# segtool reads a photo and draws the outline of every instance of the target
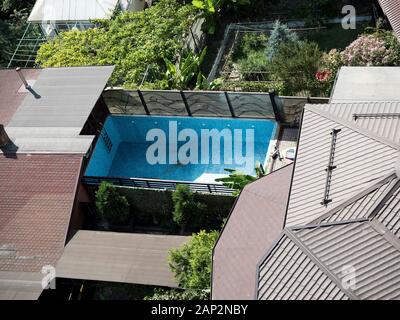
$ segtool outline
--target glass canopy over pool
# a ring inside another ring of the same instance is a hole
[[[210,183],[214,183],[215,179],[227,174],[226,169],[232,169],[254,175],[257,162],[264,165],[271,143],[276,137],[277,123],[272,120],[216,118],[172,117],[144,116],[123,116],[109,116],[97,143],[85,174],[86,177],[112,177],[139,178]]]

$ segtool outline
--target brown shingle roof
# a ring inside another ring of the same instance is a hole
[[[0,70],[0,124],[7,125],[16,111],[23,101],[27,93],[18,92],[22,85],[22,83],[16,71],[14,70]],[[42,70],[36,69],[26,69],[22,71],[25,77],[28,81],[37,79],[41,71]]]
[[[0,155],[0,252],[2,256],[0,260],[0,271],[29,272],[39,272],[44,265],[48,264],[55,265],[62,253],[64,247],[67,230],[74,201],[77,183],[80,172],[82,156],[78,155],[18,155],[18,158],[7,158]]]
[[[212,299],[253,299],[256,288],[256,274],[257,264],[276,239],[283,229],[285,213],[288,198],[293,166],[289,165],[245,187],[240,196],[221,235],[214,249],[213,266]]]

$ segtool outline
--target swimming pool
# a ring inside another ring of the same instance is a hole
[[[140,116],[112,115],[108,117],[96,145],[85,173],[85,177],[112,177],[139,178],[209,183],[213,183],[216,178],[227,175],[225,169],[232,169],[254,175],[257,162],[264,165],[272,140],[276,139],[277,123],[271,120],[219,118]]]

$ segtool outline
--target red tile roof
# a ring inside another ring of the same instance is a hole
[[[67,231],[74,201],[76,188],[80,172],[82,156],[78,155],[18,155],[14,158],[8,158],[0,155],[0,271],[29,272],[38,272],[46,264],[55,265],[63,251]]]
[[[0,123],[6,126],[24,99],[27,93],[18,93],[18,92],[22,85],[22,83],[16,71],[7,69],[9,70],[0,70]],[[36,80],[42,70],[36,69],[24,69],[22,71],[24,75],[27,80]]]
[[[392,27],[394,32],[399,39],[400,39],[400,0],[379,0],[382,9],[384,13],[388,19]]]
[[[258,263],[276,239],[283,229],[292,173],[293,165],[288,165],[249,185],[243,190],[214,249],[213,260],[212,299],[230,299],[237,300],[254,299],[256,288],[256,272]]]

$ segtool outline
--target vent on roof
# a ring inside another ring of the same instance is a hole
[[[354,121],[357,121],[357,119],[362,118],[395,118],[400,117],[400,113],[371,113],[367,114],[353,114],[353,117]]]
[[[332,129],[331,136],[331,144],[329,158],[328,164],[326,169],[326,181],[325,185],[324,198],[322,202],[320,203],[325,206],[327,206],[331,201],[332,203],[332,199],[329,198],[330,188],[332,177],[332,171],[337,168],[334,164],[334,157],[336,145],[337,138],[337,134],[342,130],[340,129]]]

